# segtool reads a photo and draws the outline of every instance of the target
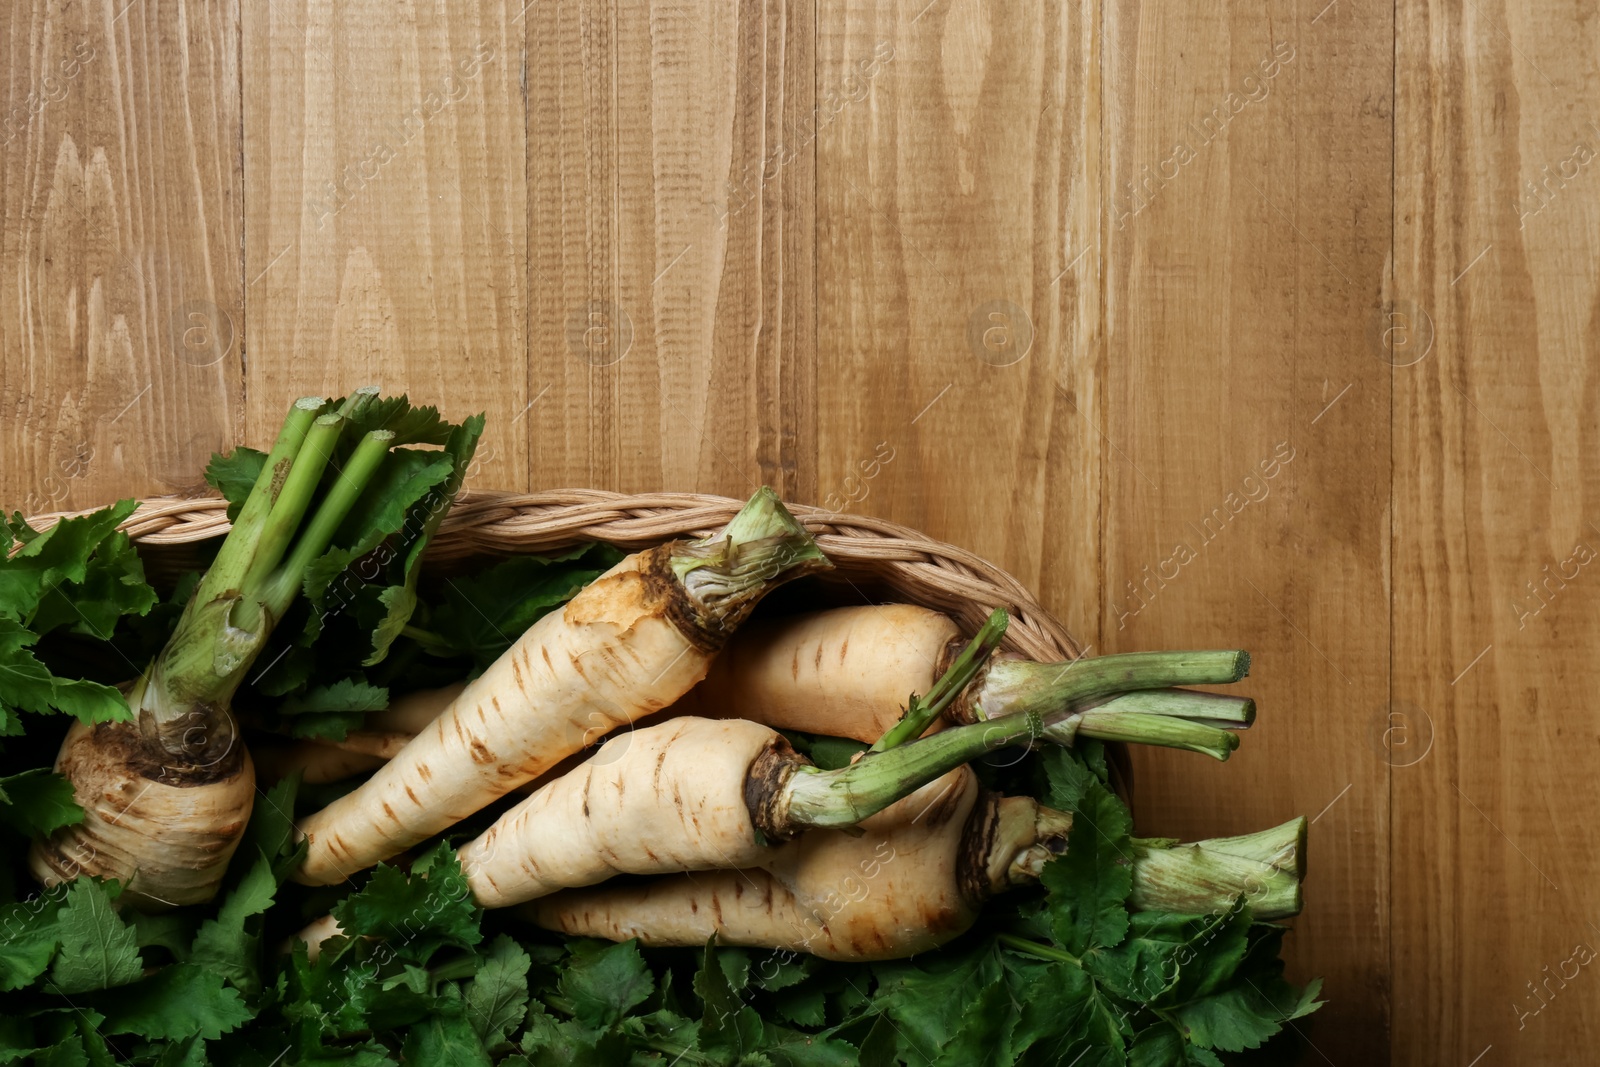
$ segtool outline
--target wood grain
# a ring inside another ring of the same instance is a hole
[[[529,483],[524,413],[527,402],[527,288],[522,24],[505,4],[373,1],[327,5],[304,0],[248,0],[244,13],[247,422],[250,438],[269,441],[294,397],[317,392],[335,396],[369,383],[425,399],[456,419],[485,410],[490,420],[469,485],[525,489]]]
[[[1370,310],[1380,296],[1390,237],[1389,23],[1380,17],[1323,17],[1287,5],[1230,7],[1222,18],[1210,10],[1120,0],[1107,6],[1108,408],[1114,415],[1106,464],[1106,651],[1202,646],[1249,648],[1255,660],[1245,690],[1259,700],[1260,722],[1227,765],[1173,752],[1136,752],[1136,814],[1141,832],[1191,837],[1269,825],[1296,815],[1318,816],[1311,833],[1307,909],[1285,945],[1292,978],[1325,977],[1326,1008],[1296,1029],[1309,1039],[1308,1062],[1378,1063],[1388,1048],[1388,765],[1370,739],[1388,701],[1388,364],[1373,357],[1363,340]]]
[[[242,400],[238,339],[242,324],[237,3],[95,0],[80,4],[5,5],[0,11],[0,283],[0,490],[8,507],[35,512],[97,505],[119,496],[169,492],[196,484],[211,452],[236,434]]]
[[[891,518],[977,551],[1036,588],[1084,645],[1098,642],[1102,357],[1100,342],[1098,7],[942,0],[889,4],[825,0],[818,13],[818,503]]]
[[[222,0],[41,0],[0,9],[0,500],[33,513],[194,486],[212,449],[268,441],[293,396],[374,383],[490,420],[474,485],[746,493],[763,481],[802,502],[898,520],[981,553],[1023,579],[1094,652],[1216,644],[1251,648],[1261,722],[1227,766],[1171,753],[1139,756],[1140,830],[1206,836],[1314,814],[1308,908],[1288,940],[1292,977],[1325,976],[1328,1007],[1305,1027],[1307,1063],[1586,1063],[1600,1012],[1574,951],[1600,945],[1593,892],[1600,854],[1582,832],[1600,813],[1588,709],[1600,609],[1587,559],[1600,557],[1594,418],[1600,395],[1600,97],[1590,19],[1578,7],[1489,0],[1233,5],[967,0],[536,1]]]
[[[1401,6],[1397,56],[1395,305],[1421,328],[1431,321],[1433,345],[1395,373],[1394,441],[1395,697],[1434,733],[1428,758],[1394,773],[1395,1062],[1591,1063],[1600,1010],[1594,967],[1600,850],[1584,830],[1600,817],[1600,790],[1595,785],[1594,651],[1600,641],[1600,592],[1592,563],[1600,549],[1595,502],[1600,485],[1594,411],[1600,399],[1597,240],[1600,236],[1599,95],[1589,14],[1552,5],[1409,3]]]
[[[812,6],[783,0],[729,6],[674,1],[622,6],[583,0],[540,4],[528,11],[530,254],[533,274],[531,388],[542,397],[529,424],[537,483],[626,490],[691,489],[745,496],[764,482],[801,501],[814,496],[814,145],[797,129],[812,109]]]

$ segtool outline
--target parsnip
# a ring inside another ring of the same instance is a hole
[[[813,830],[778,849],[757,868],[676,874],[647,880],[568,890],[524,904],[518,913],[539,925],[571,935],[621,941],[636,938],[649,947],[698,946],[714,935],[720,944],[805,952],[831,959],[859,961],[907,957],[938,947],[969,929],[988,896],[1035,881],[1046,860],[1062,850],[1072,819],[1026,798],[1000,797],[979,789],[972,774],[963,767],[859,824],[862,834]],[[1243,895],[1258,920],[1282,919],[1300,911],[1305,819],[1298,819],[1261,834],[1175,846],[1143,844],[1135,849],[1133,904],[1141,908],[1202,914],[1224,911]]]
[[[332,411],[321,397],[297,400],[221,548],[186,605],[171,639],[126,694],[133,719],[70,730],[57,757],[57,770],[71,780],[85,819],[33,844],[28,862],[34,875],[47,886],[85,874],[122,881],[124,901],[152,909],[203,902],[214,894],[251,813],[255,774],[231,711],[231,700],[276,624],[301,590],[306,569],[324,553],[396,441],[396,433],[383,428],[360,434],[359,442],[342,452],[341,437],[377,399],[375,390],[361,390]],[[341,453],[344,464],[323,493],[318,490],[334,454]]]
[[[568,888],[594,884],[618,873],[650,874],[759,865],[772,845],[810,827],[851,827],[931,780],[985,752],[1039,737],[1071,713],[1064,707],[1047,712],[1031,711],[949,730],[868,756],[845,768],[822,772],[797,755],[776,731],[752,722],[684,716],[613,738],[578,769],[538,789],[458,853],[475,898],[486,907],[506,906]],[[1232,682],[1244,674],[1249,657],[1237,652],[1133,654],[1089,661],[1076,679],[1084,695],[1124,688],[1201,681]]]
[[[330,884],[439,832],[617,728],[671,704],[703,677],[712,656],[763,595],[781,582],[828,565],[812,541],[769,489],[760,490],[720,535],[701,541],[672,543],[632,555],[533,626],[437,718],[366,783],[299,824],[309,851],[295,877],[310,884]]]

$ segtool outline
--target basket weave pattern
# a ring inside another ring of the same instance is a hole
[[[837,567],[830,581],[866,582],[892,590],[897,598],[947,612],[968,632],[975,632],[993,608],[1003,608],[1011,615],[1004,646],[1039,662],[1078,658],[1080,646],[1016,579],[972,553],[884,520],[795,505],[792,510]],[[435,562],[548,551],[583,541],[602,541],[630,550],[677,538],[710,535],[727,523],[744,503],[727,497],[682,493],[622,494],[593,490],[554,490],[536,493],[468,492],[460,494],[428,550],[428,558]],[[226,502],[219,498],[160,497],[144,500],[122,527],[140,546],[141,554],[158,565],[165,554],[180,555],[182,547],[227,533]],[[46,526],[61,516],[51,515],[41,519]]]

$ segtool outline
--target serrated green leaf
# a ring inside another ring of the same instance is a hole
[[[29,623],[29,630],[41,636],[57,629],[110,641],[118,620],[126,616],[144,616],[160,601],[154,590],[146,581],[143,566],[128,535],[117,531],[111,534],[99,545],[87,561],[81,579],[53,584],[42,596]]]
[[[58,584],[79,582],[84,579],[91,558],[104,541],[111,537],[117,526],[136,510],[137,501],[124,500],[85,516],[63,519],[48,530],[31,539],[22,549],[8,557],[0,554],[0,614],[26,624],[46,593]]]
[[[471,947],[481,941],[480,915],[453,849],[443,841],[415,864],[410,876],[387,864],[379,864],[362,890],[342,900],[332,912],[347,935],[380,937],[400,959],[422,963],[441,946]]]
[[[586,546],[563,557],[514,556],[472,576],[453,578],[445,584],[443,601],[431,612],[428,628],[444,640],[448,652],[473,658],[475,675],[497,660],[512,642],[540,618],[562,604],[615,564],[621,554],[608,546]]]
[[[941,1047],[933,1062],[938,1067],[1010,1067],[1012,1060],[1009,1049],[1011,1033],[1016,1023],[1016,1014],[1006,982],[998,976],[987,987],[970,992],[953,1037]]]
[[[46,989],[55,992],[73,994],[121,986],[137,981],[142,974],[135,931],[121,919],[111,905],[115,883],[104,884],[88,878],[78,878],[69,886],[66,899],[56,917],[62,947],[51,969]]]
[[[240,447],[227,454],[213,454],[204,476],[207,482],[221,493],[228,502],[227,516],[230,522],[236,519],[245,501],[253,489],[265,464],[267,454],[248,447]]]
[[[655,989],[654,978],[639,952],[636,941],[628,941],[595,950],[577,952],[571,958],[558,983],[561,994],[571,1002],[576,1020],[590,1027],[609,1027],[634,1007],[644,1002]]]
[[[88,724],[125,720],[131,717],[126,701],[116,689],[89,680],[56,678],[29,650],[37,637],[13,619],[0,614],[0,725],[10,721],[16,709],[45,714],[58,711],[73,715]]]
[[[439,1015],[435,1014],[408,1030],[403,1053],[405,1062],[423,1067],[490,1067],[491,1061],[478,1035],[465,1019],[457,1015]]]
[[[962,954],[942,953],[929,957],[926,968],[910,963],[883,964],[875,968],[880,983],[875,1004],[898,1026],[900,1054],[914,1067],[925,1067],[935,1061],[941,1049],[954,1038],[960,1024],[962,1009],[976,990],[988,989],[1001,975],[1000,962],[994,950],[986,945]]]
[[[106,1034],[133,1034],[149,1039],[179,1040],[194,1037],[214,1039],[248,1021],[253,1015],[237,990],[226,987],[222,977],[189,962],[162,968],[147,978],[118,991],[114,997],[103,998],[100,1006],[107,1019],[102,1028]]]
[[[465,1000],[467,1018],[486,1048],[493,1049],[499,1046],[522,1021],[529,998],[528,975],[532,962],[529,956],[508,937],[502,935],[494,942],[489,958],[484,961],[467,989]]]
[[[346,678],[327,684],[313,687],[301,696],[291,697],[282,702],[278,709],[280,714],[290,716],[317,713],[363,713],[382,710],[390,704],[388,690],[361,679]]]
[[[58,828],[83,822],[84,810],[75,802],[72,784],[64,777],[45,768],[37,768],[0,779],[0,820],[14,827],[26,836],[47,835]]]
[[[1132,821],[1124,804],[1095,779],[1085,784],[1074,808],[1065,852],[1046,863],[1039,880],[1049,892],[1050,923],[1053,936],[1069,953],[1080,955],[1091,947],[1118,945],[1127,934],[1129,922],[1126,901],[1132,889],[1130,830]]]
[[[45,973],[61,941],[61,931],[57,916],[67,897],[67,887],[57,886],[28,899],[0,907],[0,992],[14,991],[28,986]]]
[[[190,955],[190,961],[222,977],[231,984],[247,993],[253,993],[259,989],[255,958],[259,950],[259,937],[255,931],[247,929],[248,919],[265,912],[273,902],[278,885],[270,860],[259,854],[239,884],[227,895],[216,917],[205,921],[195,936]]]

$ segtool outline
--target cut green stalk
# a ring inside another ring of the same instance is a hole
[[[259,602],[271,618],[279,618],[298,594],[306,568],[328,549],[336,532],[377,471],[393,442],[394,434],[385,430],[376,430],[364,436],[315,514],[297,541],[286,563],[273,574],[260,590]]]
[[[987,662],[1002,641],[1009,618],[1003,610],[995,609],[978,633],[924,697],[912,696],[905,715],[872,746],[871,752],[885,751],[922,735],[968,685]]]
[[[1169,716],[1102,709],[1096,709],[1077,714],[1045,732],[1046,738],[1057,744],[1069,744],[1074,734],[1115,742],[1128,742],[1183,749],[1213,756],[1224,762],[1239,745],[1239,736],[1224,729]]]
[[[280,563],[314,498],[316,489],[331,458],[345,421],[336,414],[326,414],[317,418],[295,457],[281,490],[260,532],[249,568],[240,588],[248,594],[260,586]]]
[[[267,456],[251,493],[242,506],[214,560],[203,576],[193,598],[204,601],[213,600],[227,589],[238,589],[254,556],[261,529],[278,498],[291,465],[326,401],[320,397],[303,397],[294,402],[272,450]]]
[[[1244,729],[1253,725],[1256,713],[1254,699],[1202,691],[1172,688],[1168,689],[1141,690],[1120,694],[1104,701],[1080,704],[1077,711],[1097,710],[1124,712],[1137,712],[1181,718],[1229,729]]]
[[[1135,840],[1134,868],[1136,873],[1132,903],[1145,909],[1204,914],[1229,910],[1242,898],[1256,919],[1270,920],[1292,916],[1301,910],[1308,822],[1303,816],[1254,834],[1181,844],[1160,840]]]
[[[998,715],[1058,709],[1063,705],[1117,692],[1163,688],[1174,685],[1225,684],[1237,681],[1248,673],[1249,653],[1237,650],[1212,651],[1132,653],[1081,659],[1062,664],[1037,663],[1018,659],[1000,659],[992,663],[979,693],[974,695],[977,713],[967,718],[991,718],[981,711],[986,706]]]

